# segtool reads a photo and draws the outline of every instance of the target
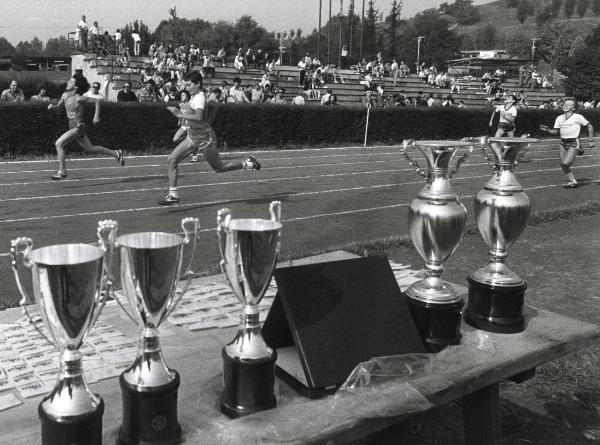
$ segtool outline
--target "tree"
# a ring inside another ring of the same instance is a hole
[[[563,82],[565,89],[577,99],[600,99],[600,48],[595,48],[585,47],[576,52],[562,61],[557,69],[566,77]]]
[[[384,21],[385,25],[384,30],[385,38],[384,42],[385,46],[385,52],[388,57],[392,58],[398,56],[399,44],[399,31],[401,20],[401,15],[402,1],[392,0],[391,9],[389,14]]]
[[[477,49],[486,50],[490,50],[496,48],[498,42],[497,39],[497,28],[492,24],[490,23],[482,27],[477,28],[475,32],[475,43]]]
[[[454,4],[444,3],[440,4],[439,10],[442,14],[446,14],[455,18],[460,25],[471,25],[478,22],[480,18],[479,10],[473,5],[473,0],[455,0]]]
[[[596,16],[600,16],[600,0],[592,0],[591,8],[594,15]]]
[[[499,40],[499,46],[503,48],[507,51],[510,56],[521,58],[529,58],[531,53],[530,44],[531,46],[531,40],[530,36],[526,33],[518,32],[511,32],[503,35]]]
[[[573,40],[568,53],[568,57],[572,57],[586,48],[585,40],[582,36],[578,36]]]
[[[376,9],[374,0],[369,0],[366,14],[363,26],[363,54],[367,57],[373,57],[380,49],[377,45],[378,41],[380,40],[378,34],[378,23],[381,19],[381,13]]]
[[[533,14],[534,9],[530,4],[528,0],[520,0],[520,2],[517,9],[517,18],[522,25],[528,17]]]
[[[552,6],[553,5],[549,4],[545,6],[538,12],[538,13],[536,17],[536,24],[539,26],[547,23],[553,20],[555,17],[553,13]]]
[[[575,9],[576,0],[565,0],[564,3],[564,12],[567,19],[569,19],[573,16]]]
[[[562,10],[563,0],[552,0],[550,4],[551,9],[554,17],[556,20],[559,16],[560,12],[561,8]]]
[[[0,37],[0,55],[3,56],[13,56],[15,53],[15,49],[13,45],[5,38],[4,37]]]
[[[580,17],[583,18],[586,12],[590,5],[591,1],[592,0],[577,0],[576,7],[577,12]]]
[[[574,39],[577,36],[578,28],[571,23],[566,21],[556,21],[542,27],[538,31],[539,40],[536,45],[537,47],[536,54],[555,68],[562,63],[565,58],[567,58]]]
[[[30,43],[31,47],[31,54],[37,56],[42,56],[44,53],[44,46],[42,41],[36,36],[34,36]]]
[[[69,44],[67,38],[63,36],[56,38],[50,38],[46,43],[44,51],[44,55],[49,56],[67,56],[69,53]]]
[[[506,8],[517,8],[520,2],[519,0],[507,0]]]

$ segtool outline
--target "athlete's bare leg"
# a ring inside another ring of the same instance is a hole
[[[223,163],[215,141],[212,141],[207,147],[203,148],[202,152],[206,160],[216,173],[220,173],[230,171],[243,169],[245,165],[245,162],[229,163]]]
[[[65,146],[77,140],[79,136],[77,128],[72,128],[59,137],[55,143],[57,153],[59,166],[58,170],[59,174],[66,176],[67,170],[66,172],[65,150]]]
[[[91,153],[98,153],[113,157],[118,160],[119,156],[118,151],[109,149],[102,146],[93,145],[86,134],[77,140],[77,142],[86,152]]]
[[[573,179],[569,176],[572,172],[570,168],[574,161],[577,155],[577,150],[573,149],[565,150],[565,148],[561,146],[560,153],[561,164],[561,168],[570,181]]]
[[[175,134],[172,141],[177,143],[182,138],[186,136],[187,134],[187,130],[184,128],[182,128],[180,127]]]
[[[167,168],[169,183],[169,188],[177,187],[178,177],[178,165],[188,156],[195,152],[196,148],[193,142],[188,138],[186,138],[177,145],[177,146],[169,156],[167,160]]]

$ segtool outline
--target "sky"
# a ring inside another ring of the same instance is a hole
[[[249,14],[262,26],[271,31],[275,31],[302,28],[305,34],[309,33],[318,26],[318,12],[319,0],[70,0],[0,0],[0,36],[5,37],[14,45],[23,40],[31,40],[35,35],[45,42],[48,38],[66,34],[74,30],[82,14],[86,15],[88,23],[98,21],[102,29],[110,32],[136,19],[141,19],[153,32],[160,21],[169,17],[168,9],[176,5],[178,18],[200,18],[210,21],[224,20],[233,22],[242,15]],[[402,16],[407,18],[422,10],[433,7],[437,7],[444,1],[430,0],[404,0]],[[389,12],[391,0],[375,0],[377,8],[385,14]],[[323,25],[327,20],[329,4],[328,0],[323,0]],[[332,15],[339,11],[340,0],[332,1]],[[361,0],[355,0],[355,9],[359,12],[362,6]],[[474,5],[486,3],[492,0],[474,0]],[[350,0],[342,0],[346,12]],[[445,0],[450,3],[454,0]]]

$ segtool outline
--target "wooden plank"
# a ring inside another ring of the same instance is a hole
[[[499,405],[499,384],[495,383],[474,392],[463,397],[463,410],[465,441],[466,445],[501,445],[501,431]]]

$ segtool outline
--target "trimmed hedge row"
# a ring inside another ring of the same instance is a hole
[[[231,148],[249,148],[265,146],[284,148],[325,144],[363,143],[367,111],[360,107],[334,107],[270,105],[209,105],[208,116],[219,139],[226,141]],[[371,110],[369,121],[369,142],[398,143],[405,139],[459,139],[465,136],[477,136],[494,133],[487,125],[491,111],[487,108],[387,108]],[[124,149],[130,152],[155,152],[171,150],[173,146],[172,138],[177,128],[177,121],[162,104],[104,103],[102,107],[101,122],[97,127],[89,124],[89,136],[95,144]],[[32,103],[0,105],[0,157],[54,154],[54,141],[68,128],[64,110],[48,111],[44,105]],[[538,128],[540,124],[552,125],[559,112],[543,110],[520,110],[517,120],[517,135],[528,133],[533,137],[542,135]],[[600,112],[586,110],[582,113],[600,130]],[[93,106],[89,105],[86,115],[91,122]]]

